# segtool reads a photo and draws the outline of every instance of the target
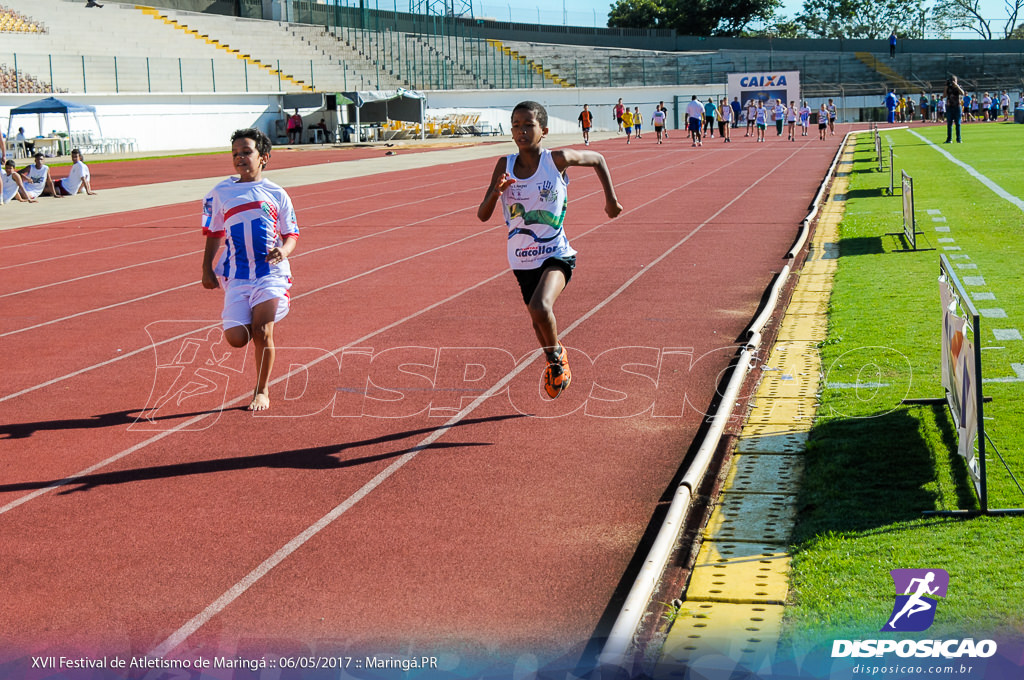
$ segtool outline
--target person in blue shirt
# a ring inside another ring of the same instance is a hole
[[[887,111],[887,123],[895,123],[895,117],[898,100],[893,90],[890,90],[884,100]]]

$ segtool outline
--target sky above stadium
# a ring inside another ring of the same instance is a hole
[[[472,0],[474,16],[524,23],[539,23],[553,25],[567,25],[593,27],[606,27],[611,1],[604,0]],[[980,0],[985,16],[991,20],[994,31],[1000,32],[1006,16],[1002,0]],[[803,0],[785,0],[780,14],[791,17],[802,11]],[[978,38],[975,33],[958,33],[955,38]],[[455,0],[457,9],[469,0]]]

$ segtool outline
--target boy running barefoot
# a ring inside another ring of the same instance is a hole
[[[593,167],[604,189],[606,214],[613,219],[622,212],[604,157],[599,153],[566,148],[553,151],[541,148],[541,142],[548,132],[546,110],[537,102],[525,101],[516,105],[511,115],[511,132],[519,152],[498,160],[484,198],[478,209],[478,219],[488,221],[500,199],[508,231],[508,259],[520,286],[537,338],[546,354],[548,363],[544,373],[545,391],[554,400],[570,385],[571,375],[565,350],[559,342],[553,305],[571,278],[577,253],[569,244],[562,227],[566,211],[568,179],[564,171],[570,166]]]
[[[257,380],[253,398],[248,407],[250,411],[264,411],[270,407],[268,384],[275,355],[273,328],[289,311],[288,291],[292,282],[288,256],[294,251],[299,233],[290,197],[281,187],[263,178],[262,173],[270,158],[271,142],[265,134],[255,129],[242,129],[232,134],[232,159],[239,178],[231,177],[219,183],[203,200],[203,233],[207,237],[202,266],[202,285],[208,289],[218,288],[222,278],[225,290],[225,301],[222,315],[225,341],[239,349],[252,341],[256,360]],[[213,261],[223,243],[227,246],[215,267]]]

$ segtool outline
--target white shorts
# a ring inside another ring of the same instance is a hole
[[[269,275],[256,280],[228,279],[225,285],[225,301],[222,316],[222,325],[224,330],[238,326],[252,324],[252,308],[261,303],[274,299],[278,300],[275,322],[282,320],[288,313],[290,308],[289,290],[292,284],[291,276]]]
[[[36,188],[31,184],[26,182],[24,185],[25,191],[29,198],[38,198],[42,193],[44,187],[40,187]]]

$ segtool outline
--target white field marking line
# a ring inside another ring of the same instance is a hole
[[[170,435],[214,415],[220,415],[220,411],[196,415],[168,430],[163,431],[153,436],[74,474],[14,500],[0,508],[0,515],[50,491],[74,482],[84,476],[109,465]],[[321,362],[333,357],[347,349],[359,346],[376,336],[430,311],[505,275],[509,270],[505,270],[446,298],[431,304],[405,317],[367,334],[351,343],[299,367],[288,373],[270,381],[269,385],[273,386]],[[247,392],[223,404],[222,409],[232,407],[252,398],[251,392]]]
[[[135,268],[154,264],[158,264],[183,257],[191,257],[203,252],[203,250],[196,250],[153,260],[140,262],[116,268],[84,275],[77,277],[49,283],[37,286],[27,289],[0,294],[0,298],[4,298],[29,293],[48,288],[77,282],[88,279],[124,271]]]
[[[24,389],[18,392],[0,397],[0,402],[8,400],[77,376],[94,369],[103,367],[129,357],[179,339],[188,335],[217,326],[219,324],[211,324],[162,341],[141,347],[108,360],[99,363]],[[353,275],[349,277],[291,297],[296,300],[306,296],[335,286],[344,284],[384,269],[451,246],[487,233],[497,228],[493,226],[467,236],[405,257]],[[198,282],[193,282],[185,285],[192,286]]]
[[[195,230],[191,227],[186,227],[176,233],[153,238],[126,242],[91,250],[75,252],[34,261],[4,266],[0,266],[0,271],[13,268],[49,262],[54,260],[85,255],[128,246],[140,244],[177,236],[188,235],[195,235]],[[383,191],[375,194],[363,194],[341,201],[319,205],[318,208],[326,207],[388,195],[396,192],[392,191]],[[116,228],[106,228],[84,234],[75,234],[20,244],[11,247],[16,247],[28,245],[44,245],[56,240],[90,235],[115,229]],[[134,223],[132,228],[164,221],[165,220],[151,220],[146,222]],[[451,180],[424,185],[419,185],[418,188],[424,188],[432,186],[450,184]],[[363,215],[352,215],[342,219],[353,219]],[[171,228],[175,228],[174,225],[167,225]],[[377,210],[362,214],[370,214]],[[327,193],[325,190],[317,193]],[[336,189],[331,192],[336,194]]]
[[[69,320],[90,314],[104,311],[121,306],[131,304],[163,294],[177,291],[198,284],[199,280],[194,280],[189,283],[155,292],[144,296],[122,301],[101,307],[87,310],[30,326],[6,332],[0,334],[0,338],[13,335]],[[438,215],[416,222],[398,226],[382,231],[377,231],[339,243],[317,249],[301,252],[289,259],[294,259],[332,248],[406,228],[433,219],[438,219],[451,216],[469,208],[462,208],[442,215]],[[102,275],[98,273],[79,278],[87,278]],[[139,265],[129,265],[127,268]],[[194,254],[203,251],[194,251]],[[0,295],[1,298],[7,295]]]
[[[62,259],[87,255],[114,249],[170,238],[182,236],[188,233],[194,235],[194,231],[190,229],[187,231],[183,229],[179,229],[176,233],[169,234],[157,237],[128,242],[120,242],[116,244],[90,250],[74,252],[33,261],[19,263],[0,267],[0,270],[6,270],[26,266],[35,265]]]
[[[115,273],[137,267],[160,263],[172,259],[188,256],[192,256],[203,252],[202,249],[160,259],[137,263],[65,280],[50,283],[23,290],[0,294],[0,298],[36,291],[50,287]],[[431,217],[420,221],[396,226],[386,230],[373,232],[341,242],[306,251],[301,251],[290,259],[295,259],[307,255],[342,246],[411,226],[433,219],[439,219],[456,214],[464,209],[460,209],[448,213]],[[378,212],[384,209],[376,209],[358,215],[354,215],[341,219],[346,220],[354,219]],[[422,199],[393,207],[404,207],[417,204],[438,197],[432,197],[428,199]]]
[[[169,430],[164,431],[89,467],[43,488],[39,489],[0,507],[0,515],[48,492],[71,483],[80,478],[119,460],[173,433],[190,426],[214,414],[208,413],[195,416]],[[391,323],[327,354],[284,375],[270,381],[271,386],[287,380],[292,376],[342,352],[346,349],[359,346],[370,339],[462,296],[507,274],[511,270],[504,270],[474,285],[426,307],[404,318]],[[744,158],[738,158],[737,160],[722,164],[682,185],[678,186],[635,208],[625,211],[625,215],[636,211],[728,167]],[[224,404],[222,408],[230,407],[252,397],[247,392]],[[607,220],[578,235],[577,238],[583,238],[611,221]],[[471,238],[492,230],[498,227],[490,227],[465,239]],[[151,345],[131,352],[135,354],[147,350]],[[17,394],[23,394],[38,388],[33,386]],[[52,384],[64,378],[51,380],[48,384]],[[119,358],[106,361],[104,365],[120,359]],[[408,260],[418,256],[418,254],[403,259]],[[76,375],[85,372],[87,369],[76,372]],[[365,275],[361,273],[352,278]],[[177,339],[173,338],[159,344]],[[660,167],[657,172],[664,171]],[[1,401],[11,397],[3,397]]]
[[[144,346],[98,363],[49,380],[31,387],[26,388],[14,393],[0,397],[0,403],[32,392],[78,376],[95,369],[103,368],[116,362],[136,355],[154,348],[180,339],[190,334],[211,328],[217,325],[213,325],[196,329],[154,344]],[[294,301],[307,295],[327,289],[359,278],[365,274],[371,272],[364,272],[340,281],[325,285],[325,286],[293,296]],[[372,272],[379,271],[386,267],[408,261],[418,255],[414,255],[385,265],[379,266],[372,270]],[[702,180],[717,171],[717,169],[693,179],[677,188],[684,188],[695,182]],[[489,228],[460,240],[466,240],[490,231]],[[633,181],[646,178],[649,175],[645,175],[620,183],[620,186]],[[575,238],[582,238],[589,234],[593,229],[579,233]],[[588,194],[584,194],[581,198],[584,199],[598,193],[598,191],[594,191]],[[739,160],[727,163],[720,167],[725,168]],[[308,253],[315,252],[322,249],[317,249],[313,251],[305,251]],[[366,237],[359,237],[356,239],[352,239],[353,241]],[[418,223],[413,223],[405,226],[411,226]],[[425,251],[422,255],[432,251]],[[194,283],[185,285],[187,286],[194,285]],[[472,209],[468,206],[465,210]],[[458,210],[450,214],[456,214]],[[626,212],[632,212],[632,209]]]
[[[173,224],[169,224],[167,220],[182,219],[188,219],[186,214],[168,216],[163,214],[159,217],[142,221],[135,222],[123,227],[103,227],[89,231],[81,231],[71,234],[18,244],[18,246],[33,245],[45,245],[55,241],[76,237],[91,236],[108,231],[118,231],[126,229],[137,230],[148,225],[158,225],[169,228],[178,228]],[[19,231],[29,229],[54,228],[57,223],[46,223],[26,226],[19,228]],[[94,219],[102,217],[110,217],[116,213],[100,215],[88,219]],[[139,212],[150,209],[143,208],[132,212]]]
[[[220,326],[219,322],[198,328],[151,345],[147,345],[116,356],[105,361],[77,370],[73,372],[21,390],[17,392],[0,397],[0,403],[52,385],[127,358],[151,350],[158,346],[175,341],[205,330],[209,330]]]
[[[48,244],[57,241],[72,238],[78,238],[91,236],[108,231],[112,231],[116,229],[115,227],[109,227],[87,232],[78,232],[61,236],[15,244],[4,246],[8,249],[19,247]],[[22,228],[23,229],[28,229],[44,227],[50,227],[49,223],[44,225],[35,225]]]
[[[960,160],[944,149],[913,130],[907,130],[912,134],[920,139],[944,156],[949,160],[962,168],[969,174],[995,193],[1023,211],[1024,211],[1024,201],[1012,194],[1008,192],[995,182],[979,172],[968,164]]]
[[[195,285],[199,281],[194,281],[182,285],[170,288],[140,297],[135,298],[123,301],[102,307],[86,310],[80,312],[37,324],[27,327],[10,331],[4,333],[0,333],[0,338],[6,337],[28,331],[69,320],[90,314],[109,310],[121,306],[131,304],[167,293],[174,292]],[[343,242],[321,247],[312,250],[302,251],[289,259],[294,259],[352,243],[362,240],[379,236],[427,222],[452,216],[466,210],[471,210],[472,206],[461,208],[439,215],[435,215],[418,221],[396,226],[385,230],[372,232]],[[331,284],[316,290],[321,290],[332,287],[352,279]],[[410,205],[427,200],[432,200],[433,196],[431,199],[421,199],[420,201],[412,202],[405,205]],[[622,184],[637,180],[647,176],[645,176],[628,180]],[[585,195],[582,198],[588,197],[598,192],[595,191]],[[292,297],[298,299],[306,294],[306,293]],[[372,271],[378,271],[384,266],[380,266]],[[112,362],[108,361],[98,365],[106,365]],[[134,355],[137,352],[132,352],[124,356]],[[423,253],[432,252],[435,248]],[[402,259],[391,264],[402,262]],[[94,274],[88,276],[96,276],[101,274]],[[0,295],[0,297],[5,297],[5,295]],[[58,285],[56,284],[46,284],[49,285]],[[80,374],[76,372],[74,375]],[[71,377],[70,373],[67,377]]]
[[[0,402],[5,401],[83,374],[94,369],[101,368],[127,358],[156,347],[179,339],[193,332],[197,332],[205,328],[199,328],[194,331],[153,344],[138,348],[113,358],[21,390],[11,394],[0,397]],[[294,301],[307,295],[355,280],[367,274],[379,271],[387,267],[403,263],[421,255],[428,254],[442,248],[486,233],[497,227],[491,227],[454,242],[449,242],[443,245],[392,262],[312,290],[293,296]],[[296,257],[321,251],[328,248],[353,242],[431,220],[450,216],[464,210],[470,210],[471,206],[456,210],[446,214],[433,217],[382,231],[348,240],[342,244],[337,244],[300,253]],[[44,323],[28,328],[10,332],[0,336],[10,335],[60,321],[101,310],[91,310],[78,314]],[[161,292],[170,292],[195,285],[196,281]],[[128,304],[145,298],[139,298],[117,304]],[[583,198],[593,195],[597,191],[587,194]]]
[[[101,307],[87,310],[30,326],[0,334],[0,338],[7,337],[54,324],[95,313],[105,311],[129,304],[148,299],[196,285],[196,280],[182,285],[162,290],[129,300],[115,303]]]
[[[275,552],[198,614],[167,638],[148,654],[152,657],[164,657],[258,582],[261,578],[368,495],[390,477],[474,411],[488,399],[496,394],[537,359],[543,352],[537,349],[484,393],[430,434],[337,506]],[[559,336],[564,337],[600,311],[626,290],[642,276],[665,259],[769,176],[764,174],[726,204],[625,282],[616,290],[567,327]],[[683,188],[677,187],[625,213],[635,212]],[[607,220],[584,233],[589,234],[612,221]],[[800,151],[795,149],[787,161]]]

